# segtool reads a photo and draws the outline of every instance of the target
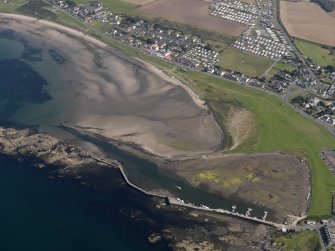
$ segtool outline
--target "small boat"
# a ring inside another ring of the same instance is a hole
[[[177,189],[181,190],[183,189],[179,186],[176,186]]]

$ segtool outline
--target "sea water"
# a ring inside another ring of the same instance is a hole
[[[153,231],[152,227],[125,216],[130,212],[135,211],[145,212],[147,208],[146,204],[148,199],[142,195],[130,189],[120,188],[122,181],[117,173],[110,176],[110,183],[116,188],[106,191],[96,190],[82,186],[73,181],[65,180],[49,180],[48,175],[51,167],[41,170],[31,167],[29,161],[20,162],[0,155],[0,192],[2,200],[0,211],[0,250],[168,250],[167,244],[163,242],[153,245],[148,243],[147,238]],[[64,131],[57,127],[66,117],[71,115],[66,112],[66,106],[71,104],[71,100],[53,98],[52,95],[62,96],[61,88],[49,95],[49,79],[45,79],[28,61],[35,60],[42,60],[38,55],[38,49],[28,48],[25,43],[7,34],[1,38],[0,31],[0,124],[14,123],[24,125],[35,126],[53,135],[68,139],[80,141],[88,141],[123,163],[124,167],[132,182],[147,189],[162,189],[169,190],[175,196],[198,205],[203,204],[215,208],[230,209],[232,205],[237,204],[242,213],[249,206],[235,198],[228,198],[224,199],[219,195],[212,194],[191,186],[181,179],[170,173],[160,171],[157,166],[149,161],[133,156],[110,145],[92,138],[79,138]],[[164,219],[163,215],[158,216],[152,211],[143,214],[143,218],[148,218],[158,226]],[[261,215],[263,209],[252,207],[257,216]],[[43,66],[48,70],[48,61]],[[181,191],[176,187],[182,187]],[[96,180],[91,182],[100,183]]]
[[[115,187],[106,191],[99,191],[85,187],[76,182],[69,180],[53,180],[49,178],[50,168],[38,169],[32,166],[29,160],[20,161],[0,154],[0,250],[6,251],[17,250],[79,251],[106,250],[120,251],[147,250],[168,250],[167,245],[163,242],[153,245],[146,240],[152,231],[151,227],[142,224],[127,216],[133,211],[145,211],[145,198],[131,190],[120,187],[123,182],[118,173],[110,177],[110,183]],[[20,42],[6,37],[0,39],[0,124],[15,123],[12,118],[16,116],[17,111],[26,105],[41,105],[51,99],[44,89],[48,82],[26,62],[22,57],[24,45]],[[148,217],[155,217],[152,213]],[[32,109],[30,116],[34,113]]]

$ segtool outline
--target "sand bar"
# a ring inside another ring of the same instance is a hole
[[[35,118],[28,117],[29,110],[23,108],[16,116],[24,122],[38,123],[37,119],[42,120],[51,113],[45,107],[53,107],[52,117],[47,119],[56,123],[65,122],[84,127],[89,127],[107,137],[136,144],[153,153],[163,156],[193,155],[213,152],[221,147],[222,131],[202,101],[189,89],[176,80],[169,77],[154,67],[127,56],[99,41],[80,32],[51,22],[13,14],[0,14],[2,23],[6,22],[6,28],[14,30],[30,42],[32,46],[42,48],[41,56],[42,62],[34,62],[30,63],[50,82],[49,92],[53,98],[50,104],[31,107],[28,108],[36,110]],[[50,48],[66,59],[62,66],[52,61],[48,52]]]

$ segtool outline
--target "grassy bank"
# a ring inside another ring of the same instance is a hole
[[[10,2],[6,3],[4,1],[0,1],[0,12],[6,13],[10,13],[14,12],[17,8],[26,2],[25,0],[11,0]]]
[[[319,45],[318,45],[300,40],[295,40],[295,44],[299,50],[305,57],[309,57],[312,58],[313,62],[318,65],[323,66],[331,65],[335,66],[335,54],[331,55],[329,49],[323,48]]]
[[[219,102],[230,103],[237,102],[247,108],[254,114],[257,125],[256,129],[252,135],[233,152],[243,153],[280,151],[296,155],[307,160],[311,164],[312,172],[312,204],[308,215],[329,215],[331,211],[331,191],[335,190],[335,179],[332,175],[319,156],[321,149],[334,147],[335,143],[335,139],[324,127],[313,121],[313,119],[303,117],[276,97],[254,89],[248,88],[196,72],[190,72],[178,71],[177,75],[185,80],[191,88],[210,104]],[[224,119],[225,115],[225,110],[217,109],[218,105],[213,105],[214,112]]]
[[[276,248],[276,250],[289,251],[293,250],[306,251],[317,251],[321,249],[321,247],[318,234],[316,231],[303,231],[305,232],[296,233],[284,234],[286,235],[279,234],[275,235],[274,238],[273,248]]]

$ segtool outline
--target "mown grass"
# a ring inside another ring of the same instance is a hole
[[[298,233],[293,233],[282,235],[283,234],[278,234],[274,236],[274,242],[273,247],[277,249],[275,250],[289,251],[293,250],[306,251],[318,251],[322,248],[321,247],[319,239],[318,232],[314,231],[306,231]]]
[[[312,58],[313,62],[318,65],[323,66],[325,66],[330,65],[335,66],[335,55],[331,55],[329,49],[323,48],[321,46],[311,43],[300,40],[295,40],[295,44],[299,50],[304,56]]]
[[[230,48],[225,49],[223,53],[221,53],[219,57],[219,61],[217,65],[223,68],[231,70],[240,72],[253,77],[257,77],[263,74],[274,62],[272,60],[246,53],[238,49],[232,47],[228,47]]]
[[[250,153],[279,151],[295,155],[301,158],[306,159],[311,166],[312,172],[312,204],[308,215],[331,215],[331,191],[335,190],[335,179],[319,156],[320,152],[325,148],[331,148],[335,146],[335,139],[325,128],[311,119],[302,116],[284,103],[277,97],[257,90],[241,86],[197,72],[193,72],[177,71],[176,74],[181,78],[210,105],[213,102],[238,103],[244,106],[254,114],[257,128],[251,136],[243,143],[232,151],[242,153]],[[224,117],[226,111],[214,109],[218,106],[212,106],[214,113],[218,114],[217,118]]]

